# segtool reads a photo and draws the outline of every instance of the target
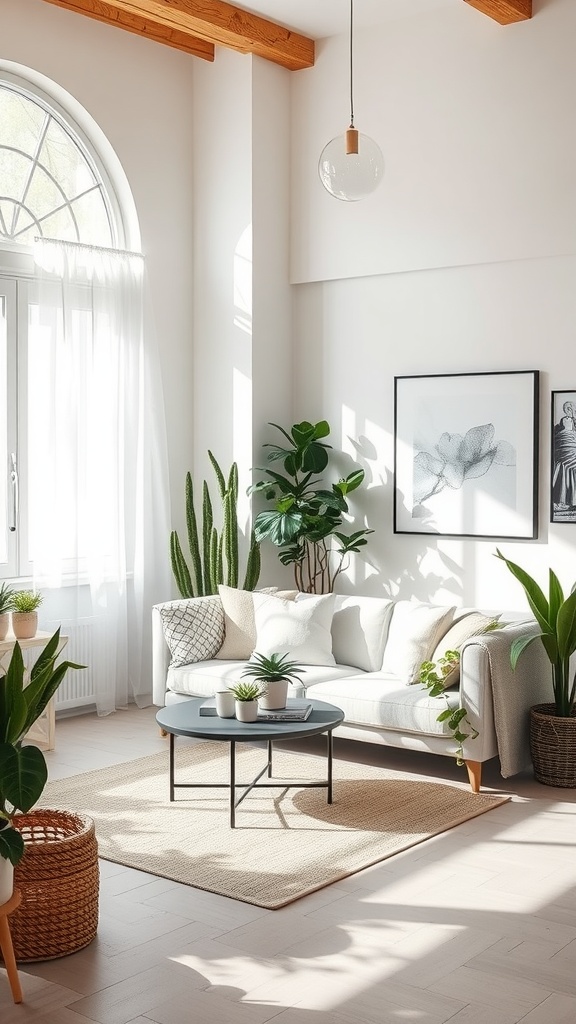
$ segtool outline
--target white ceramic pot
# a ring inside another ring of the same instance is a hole
[[[8,902],[13,894],[13,885],[14,869],[12,863],[3,857],[0,857],[0,905]]]
[[[0,614],[0,641],[3,641],[6,637],[8,631],[10,620],[10,616],[8,612]]]
[[[258,700],[246,701],[241,701],[235,700],[235,711],[237,720],[246,723],[254,722],[257,720],[258,708]]]
[[[38,612],[12,612],[12,627],[14,635],[17,639],[29,639],[35,637],[37,631],[38,619]]]
[[[285,679],[281,680],[271,680],[265,681],[266,692],[259,700],[259,706],[264,710],[271,710],[282,709],[286,707],[288,687],[288,680]]]

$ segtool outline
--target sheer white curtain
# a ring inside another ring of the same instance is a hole
[[[140,706],[150,702],[151,682],[150,606],[171,593],[168,551],[169,519],[165,422],[157,353],[153,338],[145,331],[143,309],[144,260],[140,255],[63,242],[38,240],[36,246],[37,281],[31,293],[27,354],[29,458],[28,537],[35,587],[49,590],[51,611],[73,634],[76,624],[92,629],[90,676],[99,713],[106,714],[133,697]]]

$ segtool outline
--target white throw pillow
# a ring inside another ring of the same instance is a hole
[[[295,601],[285,600],[275,596],[253,593],[256,630],[256,640],[254,652],[266,656],[276,653],[290,655],[291,659],[303,665],[335,665],[332,647],[331,627],[334,605],[334,595],[312,596],[298,594]]]
[[[410,601],[400,601],[395,604],[390,625],[383,659],[382,670],[396,676],[405,683],[412,684],[419,682],[420,667],[423,661],[429,660],[439,641],[449,628],[454,616],[455,606],[445,607]]]
[[[379,671],[382,663],[388,627],[393,606],[393,601],[384,598],[336,595],[334,612],[331,629],[332,635],[332,648],[337,664],[353,666],[368,672]]]
[[[190,664],[214,658],[222,643],[224,635],[224,617],[220,598],[215,595],[189,600],[175,601],[159,606],[159,612],[163,626],[164,635],[171,654],[171,665],[177,666]]]
[[[255,646],[256,640],[256,628],[254,614],[253,592],[238,589],[223,585],[218,585],[218,590],[224,613],[224,638],[222,646],[214,657],[223,660],[248,660]],[[292,599],[296,592],[280,591],[275,587],[265,588],[258,592],[266,594],[277,594],[288,599]]]
[[[480,635],[488,631],[491,625],[500,620],[500,615],[488,616],[479,612],[469,612],[455,620],[442,638],[430,657],[430,661],[436,663],[445,656],[448,650],[460,650],[465,641],[475,636]],[[456,684],[460,677],[460,668],[458,664],[444,679],[444,686],[448,688]]]

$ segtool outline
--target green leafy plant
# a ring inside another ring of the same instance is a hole
[[[207,451],[216,476],[222,511],[222,526],[220,532],[214,522],[213,506],[208,484],[204,479],[202,491],[202,512],[200,529],[194,503],[194,491],[191,473],[186,476],[185,491],[187,536],[191,562],[189,566],[183,553],[177,531],[172,531],[170,538],[171,565],[176,584],[182,597],[186,598],[217,593],[218,584],[226,584],[231,587],[238,587],[239,573],[239,528],[237,514],[238,488],[238,467],[234,462],[226,479],[213,453]],[[260,549],[253,530],[252,531],[244,581],[242,590],[254,590],[260,574]]]
[[[277,424],[270,424],[281,433],[288,443],[287,447],[275,444],[263,445],[268,449],[267,462],[282,464],[284,474],[269,468],[257,470],[266,473],[267,479],[255,482],[249,490],[250,494],[259,493],[274,505],[271,509],[260,511],[253,524],[257,541],[267,539],[280,548],[279,557],[283,565],[292,565],[297,589],[311,593],[331,593],[338,575],[348,567],[350,554],[360,552],[373,530],[364,528],[347,534],[339,529],[349,511],[347,497],[363,483],[365,470],[357,466],[346,478],[341,478],[328,489],[317,476],[328,468],[330,445],[325,442],[330,433],[329,423],[324,420],[315,424],[305,421],[293,425],[289,433]]]
[[[9,612],[13,607],[14,590],[3,582],[0,586],[0,615]]]
[[[504,562],[523,588],[531,610],[542,632],[519,638],[511,645],[511,665],[515,668],[519,658],[525,649],[536,640],[540,640],[551,664],[553,701],[556,717],[572,717],[576,712],[576,672],[571,679],[570,670],[570,657],[576,650],[576,583],[566,598],[556,574],[549,568],[549,588],[547,597],[537,582],[521,567],[507,558],[497,549],[496,556]]]
[[[236,700],[242,702],[254,701],[265,695],[266,691],[258,682],[243,682],[241,681],[229,687],[230,691],[233,693]]]
[[[43,600],[43,596],[36,592],[27,590],[15,591],[12,597],[12,610],[18,613],[29,613],[37,610]]]
[[[446,690],[446,677],[460,664],[460,652],[456,650],[448,650],[445,655],[435,663],[428,661],[423,662],[420,669],[420,681],[427,690],[431,697],[443,697],[447,707],[437,717],[437,722],[446,722],[457,745],[455,752],[457,765],[464,765],[463,744],[469,738],[476,739],[480,733],[472,726],[467,717],[467,710],[462,707],[454,708],[450,706]]]
[[[31,669],[29,682],[26,686],[26,672],[20,645],[16,642],[6,674],[0,678],[0,827],[0,852],[0,856],[16,865],[24,854],[24,845],[21,834],[12,823],[17,812],[27,813],[41,796],[47,779],[47,765],[42,751],[32,744],[23,745],[23,739],[49,703],[69,669],[78,669],[85,667],[66,661],[56,665],[61,630],[56,630]]]
[[[289,654],[281,655],[275,652],[268,656],[254,652],[244,671],[241,676],[250,676],[263,683],[284,680],[291,682],[302,682],[299,673],[303,670],[303,666],[289,659]]]

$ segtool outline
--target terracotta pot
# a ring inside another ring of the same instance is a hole
[[[270,680],[263,682],[266,688],[266,692],[259,700],[259,706],[264,710],[271,710],[284,709],[286,706],[288,687],[288,680],[284,679],[282,680]]]
[[[254,722],[257,720],[258,708],[258,700],[248,701],[241,701],[235,700],[235,712],[237,720],[246,723]]]
[[[541,704],[530,708],[530,747],[534,768],[534,775],[537,781],[550,786],[568,788],[576,788],[576,717],[559,717],[555,715],[555,706],[551,704]]]
[[[38,612],[12,612],[12,627],[14,635],[17,639],[29,639],[35,637],[37,631],[38,619]]]
[[[9,628],[10,620],[10,616],[8,612],[0,614],[0,641],[3,641],[6,637]]]

